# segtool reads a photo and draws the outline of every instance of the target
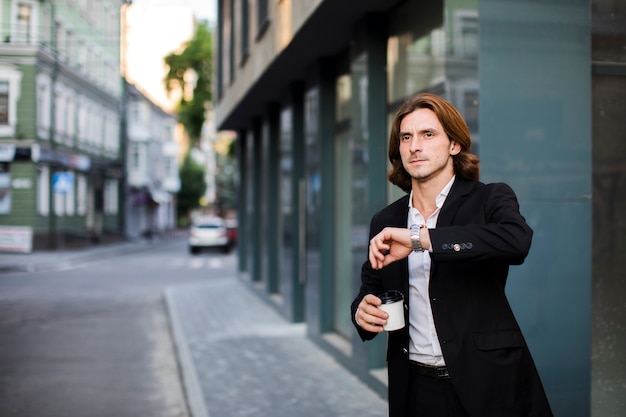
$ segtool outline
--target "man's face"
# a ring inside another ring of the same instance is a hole
[[[451,142],[434,112],[429,109],[417,109],[403,118],[400,127],[400,143],[399,148],[404,168],[415,181],[424,182],[444,176],[448,180],[453,174],[452,155],[458,154],[460,147],[456,142]]]

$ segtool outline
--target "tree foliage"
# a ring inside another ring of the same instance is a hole
[[[200,199],[204,194],[207,187],[204,176],[205,172],[202,166],[193,160],[189,152],[184,160],[179,172],[181,187],[178,193],[178,202],[177,200],[179,218],[189,219],[190,211],[200,206]]]
[[[184,127],[190,139],[192,145],[197,144],[201,136],[202,128],[205,121],[207,104],[212,101],[212,37],[207,21],[198,24],[194,37],[186,43],[181,53],[172,53],[165,57],[165,62],[169,69],[164,81],[168,94],[175,86],[181,89],[182,95],[177,107],[178,120]],[[195,76],[195,85],[189,85],[190,75]],[[193,87],[192,95],[188,90]]]

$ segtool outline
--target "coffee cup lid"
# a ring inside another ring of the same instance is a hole
[[[388,304],[393,303],[399,301],[403,299],[403,295],[400,291],[394,290],[389,290],[377,296],[381,299],[381,300],[383,304]]]

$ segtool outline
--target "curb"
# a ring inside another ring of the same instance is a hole
[[[210,417],[206,406],[206,402],[202,393],[198,375],[181,323],[178,313],[174,305],[175,301],[170,288],[166,288],[164,292],[164,296],[176,352],[181,376],[184,393],[191,417]]]

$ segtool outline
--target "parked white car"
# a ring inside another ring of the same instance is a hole
[[[189,241],[188,241],[190,253],[195,254],[199,252],[201,248],[219,248],[224,252],[230,251],[231,243],[224,220],[218,217],[211,217],[197,220],[191,227],[189,233]]]

